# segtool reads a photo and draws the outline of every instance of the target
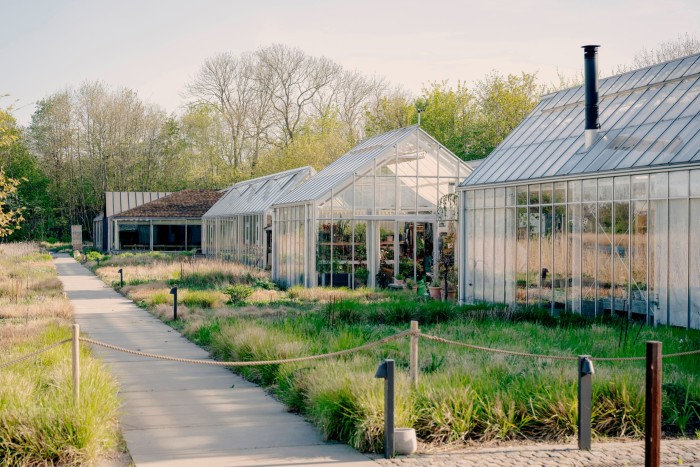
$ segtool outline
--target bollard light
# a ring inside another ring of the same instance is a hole
[[[174,303],[173,308],[174,316],[173,320],[177,320],[177,287],[174,287],[168,292],[174,296]]]
[[[581,355],[578,361],[578,438],[579,450],[591,450],[592,402],[592,375],[595,373],[591,357],[587,355]]]
[[[387,359],[379,365],[374,377],[380,379],[385,379],[384,390],[385,407],[384,416],[385,420],[384,427],[384,457],[387,459],[393,458],[394,454],[394,375],[395,361],[392,359]]]
[[[595,374],[594,365],[593,367],[593,362],[590,358],[586,357],[584,357],[581,363],[581,374],[582,376]]]
[[[118,272],[120,275],[120,288],[123,288],[123,269],[120,268],[118,271]]]

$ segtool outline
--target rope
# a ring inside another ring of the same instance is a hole
[[[578,357],[570,356],[559,356],[529,353],[490,348],[476,345],[459,342],[421,333],[417,333],[418,336],[432,341],[454,345],[482,351],[516,356],[556,360],[578,360]],[[638,361],[647,360],[645,355],[640,357],[595,357],[589,358],[593,361]],[[662,358],[671,358],[697,354],[700,354],[700,350],[693,350],[684,352],[662,355]]]
[[[49,346],[32,353],[24,356],[12,361],[0,364],[0,369],[2,369],[9,366],[23,361],[39,355],[50,350],[73,340],[69,338],[58,342]]]
[[[328,353],[319,355],[263,361],[236,361],[222,362],[210,360],[202,360],[173,357],[132,350],[124,348],[83,337],[80,340],[91,344],[118,351],[134,355],[175,362],[219,366],[240,367],[279,364],[309,361],[340,356],[356,352],[373,348],[404,337],[410,334],[412,331],[404,331],[397,334],[381,339],[377,341],[353,348]]]
[[[637,361],[646,360],[646,356],[639,357],[601,357],[591,358],[591,360],[598,361]],[[678,357],[692,355],[696,354],[700,354],[700,350],[689,351],[669,354],[662,354],[662,359]]]
[[[476,350],[509,355],[544,359],[561,360],[578,360],[578,357],[559,356],[529,353],[490,348],[481,346],[454,341],[442,338],[421,333],[417,334],[423,338],[437,342],[449,344],[468,348]]]

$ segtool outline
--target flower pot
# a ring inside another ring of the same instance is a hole
[[[402,279],[394,279],[394,284],[398,286],[404,286],[404,280]]]
[[[447,294],[447,299],[452,301],[456,300],[456,289],[452,288],[449,288]]]
[[[401,455],[409,455],[415,453],[417,449],[417,441],[415,429],[411,428],[395,428],[394,435],[394,449],[396,454]]]
[[[441,299],[442,293],[442,288],[438,286],[429,286],[429,293],[431,298],[436,299]]]

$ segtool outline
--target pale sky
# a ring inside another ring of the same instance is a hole
[[[138,0],[0,0],[0,95],[10,94],[0,100],[0,107],[13,106],[16,118],[23,124],[28,124],[36,101],[58,90],[96,80],[136,90],[143,100],[159,105],[169,112],[177,112],[184,102],[181,92],[206,58],[228,50],[235,54],[277,43],[295,46],[311,55],[328,57],[349,69],[383,76],[417,95],[425,83],[444,80],[474,82],[494,69],[502,73],[537,72],[541,82],[556,82],[558,70],[570,76],[582,70],[583,53],[579,46],[591,43],[600,44],[600,67],[604,71],[613,69],[617,64],[630,64],[634,54],[642,48],[652,48],[685,32],[697,35],[700,30],[700,0],[502,0],[461,1],[305,0],[270,1],[262,0]]]

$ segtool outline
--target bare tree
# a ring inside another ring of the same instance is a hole
[[[651,49],[644,48],[635,55],[633,61],[634,68],[641,68],[672,60],[700,52],[700,41],[697,37],[686,32],[687,33],[681,34],[673,40],[662,42],[655,48]]]
[[[282,147],[286,146],[293,141],[301,124],[308,115],[309,109],[314,100],[321,91],[332,82],[339,71],[339,67],[329,59],[310,57],[297,48],[292,48],[279,44],[275,44],[269,47],[258,50],[256,54],[260,68],[257,77],[259,83],[267,92],[270,97],[270,103],[276,115],[275,121],[280,133],[280,142]]]

